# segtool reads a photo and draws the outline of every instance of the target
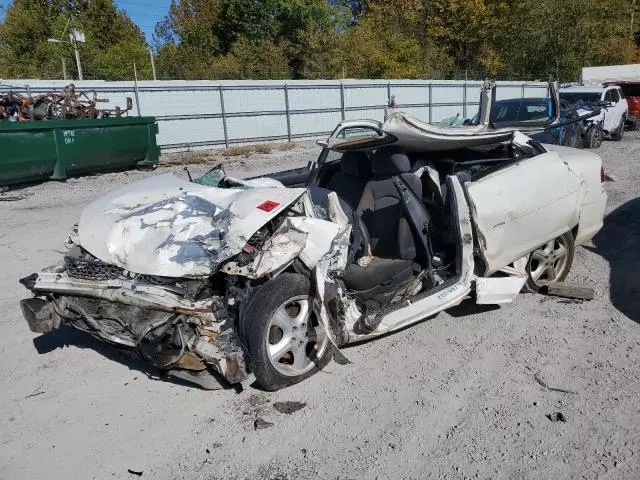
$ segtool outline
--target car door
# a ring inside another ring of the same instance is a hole
[[[479,243],[486,265],[485,275],[490,274],[526,255],[536,248],[570,230],[578,223],[582,188],[578,177],[555,151],[546,151],[538,145],[528,144],[532,140],[516,132],[516,148],[526,147],[532,156],[518,160],[504,168],[466,184]]]
[[[619,123],[619,118],[617,117],[614,103],[612,89],[607,89],[604,93],[602,100],[607,103],[607,107],[603,108],[604,114],[604,120],[603,127],[605,131],[610,132],[614,131],[617,127]]]
[[[612,103],[614,106],[615,116],[614,114],[616,120],[614,128],[618,127],[622,119],[624,118],[627,111],[626,101],[623,101],[619,87],[616,87],[611,90],[612,99]]]

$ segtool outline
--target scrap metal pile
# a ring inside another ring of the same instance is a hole
[[[76,92],[75,84],[69,84],[59,93],[48,93],[32,97],[10,91],[6,93],[0,93],[0,120],[18,121],[23,122],[37,120],[68,119],[96,119],[112,117],[120,117],[133,108],[132,98],[126,97],[126,109],[117,106],[113,109],[97,109],[97,103],[108,102],[108,99],[99,99],[95,91]]]

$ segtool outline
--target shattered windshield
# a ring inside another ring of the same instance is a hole
[[[560,92],[560,99],[567,102],[572,104],[579,103],[595,103],[601,100],[601,92]]]

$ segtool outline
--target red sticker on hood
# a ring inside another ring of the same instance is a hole
[[[262,210],[266,212],[270,212],[274,209],[278,207],[280,203],[268,200],[257,206],[257,208]]]

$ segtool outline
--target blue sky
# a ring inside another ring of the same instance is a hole
[[[152,43],[152,36],[156,23],[162,19],[168,11],[170,0],[114,0],[119,9],[126,11],[129,17],[139,26],[146,36],[148,42]],[[12,3],[12,0],[0,0],[0,6],[6,6]]]
[[[114,0],[118,8],[125,11],[128,15],[141,29],[144,32],[148,42],[152,43],[152,36],[156,23],[163,19],[168,11],[170,0]]]

